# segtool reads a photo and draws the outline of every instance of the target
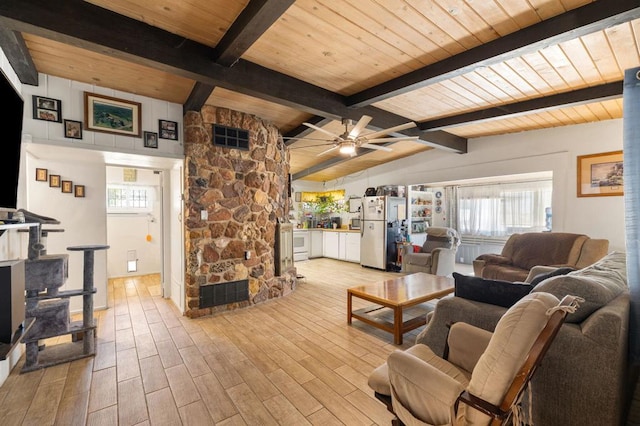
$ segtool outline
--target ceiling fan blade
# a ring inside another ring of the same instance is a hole
[[[386,152],[390,152],[393,150],[391,149],[383,146],[379,146],[367,143],[365,143],[359,146],[362,146],[360,147],[372,149],[386,151]]]
[[[362,130],[365,129],[368,124],[372,119],[372,117],[365,115],[363,115],[349,133],[348,136],[353,139],[357,138]]]
[[[338,145],[333,146],[333,147],[318,154],[317,155],[317,156],[321,156],[329,152],[339,148],[339,145]]]
[[[282,139],[285,140],[302,140],[319,141],[323,141],[327,142],[327,139],[325,138],[317,138],[299,137],[284,137],[283,135]]]
[[[372,143],[391,142],[395,142],[409,140],[416,140],[420,138],[417,136],[407,136],[405,137],[390,137],[384,138],[368,139],[367,137],[367,143]]]
[[[395,132],[412,128],[417,126],[414,122],[409,122],[404,124],[393,127],[364,135],[360,135],[368,139],[375,138]]]
[[[330,145],[332,145],[335,143],[331,142],[330,143],[318,144],[313,145],[295,146],[290,146],[287,148],[292,149],[301,149],[318,147]]]
[[[312,124],[305,122],[304,121],[303,125],[331,136],[333,138],[337,138],[335,139],[341,140],[340,136],[337,135],[322,128]]]

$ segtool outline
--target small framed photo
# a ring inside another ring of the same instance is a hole
[[[61,113],[61,102],[60,100],[44,97],[34,95],[32,96],[33,106],[33,119],[56,122],[62,122]]]
[[[66,138],[78,139],[82,139],[82,121],[77,121],[64,119],[64,130]]]
[[[73,185],[72,181],[63,180],[61,189],[62,193],[72,193]]]
[[[85,196],[85,186],[83,185],[75,185],[74,188],[74,196],[80,198],[86,197]]]
[[[623,151],[614,151],[580,156],[577,157],[577,196],[582,197],[605,196],[622,196],[624,192],[623,165]]]
[[[46,182],[48,179],[48,170],[43,168],[36,168],[36,181],[42,181]]]
[[[59,187],[61,186],[61,182],[60,175],[49,175],[49,186],[52,187]]]
[[[144,147],[151,148],[158,148],[158,134],[154,132],[152,132],[144,131]]]
[[[163,139],[178,140],[178,123],[173,121],[164,120],[160,119],[159,122],[159,137]]]

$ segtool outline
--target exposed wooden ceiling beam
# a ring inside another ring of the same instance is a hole
[[[602,30],[611,26],[630,21],[640,17],[640,5],[638,0],[626,0],[606,1],[600,0],[549,19],[438,62],[427,66],[347,97],[347,104],[352,107],[361,107],[468,73],[479,67],[486,67],[534,52],[546,47]]]
[[[16,74],[21,83],[36,86],[38,85],[38,73],[29,51],[21,34],[6,28],[0,26],[0,46]]]
[[[363,113],[372,116],[375,123],[382,128],[404,124],[406,118],[372,107],[353,109],[346,106],[344,96],[241,59],[231,69],[211,61],[212,49],[203,45],[133,19],[122,16],[82,0],[67,0],[63,2],[54,2],[42,0],[3,0],[0,4],[0,24],[13,30],[26,32],[65,43],[102,54],[118,58],[195,80],[211,86],[218,86],[244,94],[284,105],[316,115],[338,120],[342,118],[359,118]],[[441,140],[446,143],[444,147],[450,149],[454,146],[465,147],[460,152],[466,152],[466,139],[440,132],[431,132],[429,142],[436,144]]]
[[[443,118],[421,122],[417,126],[422,130],[440,130],[450,127],[469,124],[473,124],[538,112],[539,111],[575,106],[614,99],[622,97],[624,83],[620,81],[572,91],[505,105],[485,109]]]
[[[296,1],[294,0],[251,0],[224,35],[214,50],[214,57],[217,63],[226,66],[232,66],[253,43]]]
[[[355,157],[340,155],[342,156],[337,156],[318,164],[312,166],[304,170],[299,172],[292,175],[292,181],[304,178],[311,175],[322,171],[326,169],[348,161]],[[359,157],[368,153],[374,152],[377,150],[365,148],[358,148],[358,157]],[[378,146],[385,146],[393,144],[391,143],[387,143],[383,144],[378,144]]]
[[[215,86],[199,82],[197,80],[187,100],[183,105],[183,114],[186,114],[187,111],[200,111],[205,104],[207,100],[211,95],[215,87]]]

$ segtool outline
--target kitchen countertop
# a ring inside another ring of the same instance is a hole
[[[360,233],[359,229],[350,230],[352,229],[344,228],[333,229],[331,228],[310,228],[304,229],[298,228],[294,228],[294,232],[307,231],[320,231],[335,232],[356,233]]]

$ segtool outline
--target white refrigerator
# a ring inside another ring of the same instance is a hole
[[[360,262],[362,266],[385,270],[394,269],[397,256],[397,240],[400,236],[400,222],[406,218],[406,199],[402,197],[378,196],[362,197],[361,220]]]

